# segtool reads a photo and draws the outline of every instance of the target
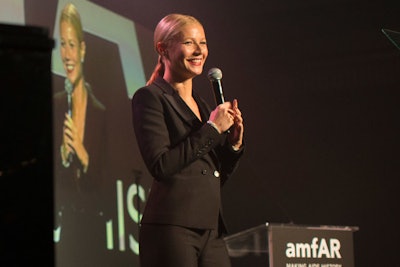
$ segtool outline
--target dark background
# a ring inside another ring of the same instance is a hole
[[[361,229],[354,234],[355,266],[398,266],[397,252],[400,235],[398,214],[398,160],[398,103],[400,99],[400,52],[381,32],[382,28],[400,31],[400,2],[396,0],[324,0],[243,1],[239,2],[211,0],[197,1],[113,0],[94,0],[93,2],[134,21],[141,36],[139,40],[147,78],[154,67],[156,58],[147,35],[164,15],[174,12],[185,13],[196,16],[205,26],[210,52],[205,71],[212,67],[219,67],[223,72],[223,84],[226,100],[237,98],[245,120],[246,152],[236,173],[224,188],[224,212],[231,234],[268,222],[319,225],[342,225],[357,226]],[[195,89],[213,105],[214,98],[205,74],[195,79]],[[265,266],[266,259],[258,256],[234,259],[233,266]],[[145,175],[141,178],[148,183],[150,178]],[[40,7],[43,13],[49,12],[46,8]]]
[[[355,266],[393,266],[398,264],[397,254],[399,237],[398,196],[398,109],[400,82],[400,52],[381,32],[382,27],[400,31],[400,1],[319,0],[303,1],[294,0],[276,1],[153,1],[114,1],[98,0],[94,2],[131,19],[151,31],[165,14],[175,12],[191,14],[201,20],[206,30],[210,53],[205,71],[214,66],[220,67],[224,75],[223,82],[225,97],[229,100],[237,97],[245,120],[246,153],[237,172],[224,189],[224,202],[226,218],[231,232],[234,233],[267,222],[321,225],[344,225],[359,226],[360,230],[355,233]],[[204,74],[196,79],[196,89],[212,103],[213,99],[208,80]],[[144,60],[147,77],[155,63],[154,56]],[[234,265],[251,266],[240,259],[234,261]],[[141,49],[148,50],[152,44],[142,43]],[[246,259],[255,263],[260,259]]]
[[[224,203],[227,222],[233,233],[267,222],[324,225],[352,225],[361,227],[355,234],[355,266],[394,266],[398,264],[397,253],[399,236],[398,202],[398,121],[400,78],[400,52],[381,32],[382,27],[400,31],[400,3],[396,1],[342,1],[338,0],[286,1],[172,1],[149,1],[93,1],[117,12],[152,30],[161,17],[172,12],[188,13],[200,19],[206,30],[210,53],[206,69],[216,66],[222,69],[225,95],[227,99],[237,98],[245,119],[246,153],[236,174],[224,189]],[[197,77],[197,89],[212,102],[212,96],[206,76]],[[240,259],[233,261],[238,266],[251,266]],[[155,62],[150,62],[150,71]],[[254,258],[247,261],[260,261]]]

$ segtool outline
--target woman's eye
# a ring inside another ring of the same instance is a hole
[[[200,46],[207,46],[207,42],[205,41],[201,41],[203,42],[196,43],[193,41],[184,41],[186,42],[182,42],[182,44],[188,46],[192,46],[196,44]]]

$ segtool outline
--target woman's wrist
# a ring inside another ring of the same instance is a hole
[[[208,124],[212,126],[213,128],[217,130],[217,132],[221,134],[221,132],[218,127],[213,121],[209,120],[208,119],[207,124]]]
[[[60,151],[62,164],[65,168],[68,168],[70,165],[70,163],[68,159],[68,155],[66,155],[66,150],[64,146],[65,145],[61,145],[60,147]]]
[[[241,149],[242,145],[243,144],[234,144],[236,145],[231,145],[232,149],[235,151],[239,151]]]

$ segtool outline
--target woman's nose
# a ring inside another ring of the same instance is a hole
[[[204,49],[205,49],[201,44],[197,43],[195,43],[195,53],[200,54],[204,53]]]
[[[62,49],[62,55],[63,59],[69,59],[70,57],[70,49],[67,48],[69,47],[65,47],[63,48]]]

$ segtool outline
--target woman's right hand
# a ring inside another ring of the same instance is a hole
[[[215,126],[220,133],[223,133],[229,130],[229,129],[233,124],[235,115],[231,102],[226,102],[217,106],[211,113],[209,119]]]
[[[63,154],[62,152],[63,161],[67,161],[70,154],[75,154],[81,163],[85,173],[87,169],[89,164],[89,156],[84,145],[80,134],[75,124],[70,115],[66,114],[64,123],[63,136],[63,142],[62,147]]]
[[[70,144],[72,143],[71,137],[69,133],[70,133],[70,129],[68,125],[69,125],[68,121],[72,121],[72,118],[66,112],[65,117],[63,131],[63,139],[61,150],[61,154],[63,162],[68,162],[69,160],[70,154],[71,156],[74,152]]]

